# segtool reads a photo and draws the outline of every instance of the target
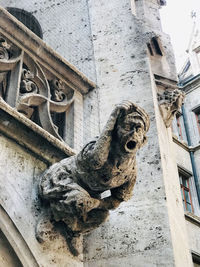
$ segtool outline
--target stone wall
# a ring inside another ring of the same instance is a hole
[[[191,172],[192,172],[192,167],[190,158],[189,151],[188,151],[185,149],[184,149],[179,145],[175,143],[172,145],[174,146],[175,158],[177,165],[179,165],[179,166],[184,168]]]
[[[9,263],[0,266],[19,266],[17,264],[18,260],[16,260],[14,265],[13,265],[13,261],[17,256],[24,266],[64,266],[69,267],[74,266],[76,267],[83,266],[81,259],[73,258],[67,247],[66,242],[62,237],[57,234],[50,234],[46,232],[43,234],[48,237],[45,243],[40,243],[36,240],[35,233],[35,229],[37,224],[42,217],[43,207],[42,209],[37,190],[39,175],[47,168],[47,164],[32,153],[15,142],[2,135],[0,135],[0,191],[0,227],[7,240],[4,244],[1,243],[0,259],[2,258]],[[8,252],[10,245],[15,252]]]
[[[188,233],[189,233],[189,238],[190,248],[192,252],[196,252],[197,254],[198,255],[200,251],[200,238],[199,234],[200,224],[199,217],[192,216],[194,217],[186,217],[186,221]]]
[[[115,104],[124,99],[128,99],[143,107],[151,117],[151,126],[148,135],[148,144],[138,154],[138,176],[133,198],[126,203],[122,204],[118,210],[112,212],[108,222],[85,238],[85,266],[91,266],[136,266],[175,266],[191,266],[191,258],[188,247],[184,217],[176,164],[171,157],[172,149],[172,138],[170,132],[166,130],[159,113],[155,87],[152,73],[156,72],[156,60],[150,64],[146,44],[160,29],[157,1],[136,1],[136,17],[132,14],[130,0],[103,2],[105,1],[89,1],[89,6],[94,47],[94,53],[97,71],[97,83],[99,87],[100,107],[100,124],[102,128],[111,110]],[[172,53],[168,54],[170,47],[169,45],[164,52],[166,57],[159,64],[163,66],[159,74],[171,78],[176,78],[174,74],[174,59]],[[165,48],[169,43],[164,43],[166,37],[162,39],[162,33],[158,32]],[[180,224],[184,231],[180,231]],[[184,258],[181,251],[185,251]],[[160,153],[160,145],[162,148]]]

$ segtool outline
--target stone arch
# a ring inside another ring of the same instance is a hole
[[[7,11],[15,17],[39,37],[42,39],[43,38],[43,34],[42,29],[37,19],[29,12],[22,9],[10,7],[6,7]]]
[[[18,230],[9,216],[3,207],[0,204],[0,235],[5,239],[2,241],[7,242],[7,243],[11,253],[16,261],[17,261],[15,265],[9,265],[14,267],[29,266],[36,267],[40,266],[38,265],[36,260],[25,241]]]

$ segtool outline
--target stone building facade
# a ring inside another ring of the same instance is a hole
[[[193,254],[194,260],[198,267],[199,261],[199,241],[198,237],[199,225],[199,217],[200,213],[199,204],[200,195],[199,186],[200,177],[199,166],[199,117],[199,108],[200,102],[199,98],[200,90],[200,83],[199,76],[200,72],[199,51],[200,40],[199,37],[199,15],[198,11],[193,19],[194,21],[193,27],[188,46],[186,60],[179,74],[179,88],[186,93],[184,104],[180,112],[176,116],[173,122],[173,136],[176,154],[176,159],[181,179],[187,182],[188,188],[186,192],[187,196],[184,193],[183,184],[181,187],[185,213],[186,222],[187,222],[188,233],[190,244],[190,248]],[[186,197],[188,197],[186,201]]]
[[[193,266],[192,253],[197,259],[200,251],[197,192],[195,209],[197,217],[188,213],[185,215],[180,187],[177,163],[183,174],[188,173],[192,176],[193,170],[191,165],[189,147],[173,138],[170,123],[181,104],[179,100],[182,95],[177,89],[177,78],[172,49],[168,35],[162,32],[160,21],[159,9],[166,1],[150,0],[112,0],[108,2],[103,0],[72,0],[68,1],[54,0],[44,1],[2,0],[0,12],[0,47],[2,51],[0,85],[1,94],[0,109],[0,142],[1,146],[0,161],[1,166],[0,171],[0,230],[0,255],[2,266],[141,266]],[[142,107],[150,116],[150,126],[147,145],[137,153],[138,174],[133,197],[111,213],[108,221],[95,230],[83,237],[83,253],[77,257],[71,254],[63,236],[52,229],[43,227],[44,241],[40,244],[36,238],[35,230],[39,219],[43,217],[45,208],[38,195],[38,182],[40,176],[48,166],[64,158],[76,154],[86,142],[100,133],[116,103],[127,99]],[[27,15],[35,26],[39,38],[23,25],[27,23]],[[68,102],[61,102],[63,94],[67,97]],[[191,151],[197,155],[199,150],[195,148]],[[6,9],[15,16],[11,16]],[[16,17],[24,23],[18,22]]]

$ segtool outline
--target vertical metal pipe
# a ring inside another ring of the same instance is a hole
[[[197,193],[199,204],[200,206],[200,184],[197,173],[196,168],[196,166],[194,158],[194,152],[190,151],[189,150],[190,156],[192,167],[193,174],[196,188],[197,192]],[[188,146],[191,146],[192,145],[191,138],[189,131],[188,121],[187,116],[184,105],[182,105],[182,110],[184,125],[187,138],[188,144]]]

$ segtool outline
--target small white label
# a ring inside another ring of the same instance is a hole
[[[111,196],[111,191],[109,190],[107,190],[102,193],[101,194],[101,199],[107,198],[107,197]]]

